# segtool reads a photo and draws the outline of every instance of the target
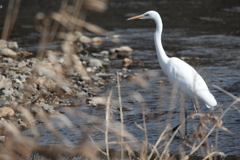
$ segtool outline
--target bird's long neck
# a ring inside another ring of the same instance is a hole
[[[165,74],[166,74],[166,69],[168,68],[166,68],[169,57],[166,54],[163,48],[161,38],[162,34],[162,30],[163,26],[162,25],[162,21],[159,15],[158,17],[154,17],[156,18],[154,19],[156,23],[156,30],[154,36],[154,40],[157,54],[160,65]]]

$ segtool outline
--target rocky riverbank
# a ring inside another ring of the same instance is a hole
[[[39,121],[36,115],[41,113],[48,114],[63,114],[55,109],[66,105],[70,107],[79,106],[82,101],[86,101],[88,105],[97,105],[102,103],[104,104],[106,100],[105,98],[99,97],[95,91],[100,89],[104,90],[105,83],[116,82],[116,74],[106,72],[111,65],[111,61],[117,58],[121,57],[123,64],[123,72],[127,72],[126,67],[134,61],[130,59],[131,52],[133,51],[130,47],[124,46],[117,48],[109,48],[109,50],[103,50],[97,53],[90,53],[87,49],[105,42],[99,37],[91,38],[83,35],[79,32],[76,32],[62,35],[63,39],[59,51],[53,50],[49,50],[36,54],[30,53],[19,46],[17,42],[8,42],[4,40],[0,40],[0,104],[0,118],[1,116],[0,125],[1,129],[0,140],[4,141],[8,133],[5,122],[12,124],[19,129],[28,129],[32,124],[36,125]],[[130,78],[125,74],[120,73],[121,77]],[[114,38],[119,38],[119,36],[115,36]]]

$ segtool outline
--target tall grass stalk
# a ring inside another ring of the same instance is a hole
[[[157,147],[161,141],[163,141],[165,137],[163,136],[167,136],[166,135],[169,130],[169,129],[167,126],[163,132],[162,132],[154,146],[153,146],[150,154],[149,155],[147,160],[150,160],[152,157],[155,151],[157,153],[156,157],[160,156],[159,155],[158,150],[157,152]]]
[[[109,149],[108,138],[109,130],[110,116],[110,108],[111,102],[110,104],[112,94],[112,90],[111,90],[109,95],[107,99],[106,110],[106,122],[105,137],[105,141],[106,149],[107,159],[110,160]]]
[[[124,123],[123,112],[122,105],[121,92],[120,81],[119,76],[119,72],[117,72],[117,80],[118,92],[119,104],[120,112],[121,126],[121,131],[120,140],[121,144],[120,142],[121,146],[121,157],[119,158],[123,159],[124,153],[123,144],[124,140],[123,138],[123,134],[124,126],[123,128]]]
[[[8,39],[11,33],[17,18],[19,10],[21,0],[9,0],[8,9],[7,8],[7,13],[4,23],[4,27],[3,27],[1,39],[5,39],[6,40]]]

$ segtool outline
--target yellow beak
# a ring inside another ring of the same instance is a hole
[[[144,17],[144,15],[137,15],[139,16],[135,16],[127,19],[127,20],[131,20],[138,19]]]

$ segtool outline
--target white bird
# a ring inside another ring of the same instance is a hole
[[[197,100],[196,99],[200,102],[204,104],[209,108],[211,108],[217,105],[217,102],[213,95],[210,92],[205,82],[201,76],[197,73],[195,69],[185,62],[180,59],[175,57],[169,58],[166,54],[163,48],[161,38],[163,26],[161,18],[159,14],[155,11],[149,11],[145,13],[144,14],[129,18],[126,20],[141,19],[152,19],[155,21],[156,25],[156,30],[154,35],[154,39],[158,60],[160,65],[163,71],[167,76],[170,83],[179,90],[181,94],[188,98],[190,98],[196,111],[197,111],[193,102],[193,100]],[[187,124],[185,124],[185,135],[187,131],[186,128]],[[186,107],[185,109],[185,119],[186,117]]]

